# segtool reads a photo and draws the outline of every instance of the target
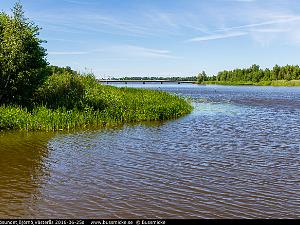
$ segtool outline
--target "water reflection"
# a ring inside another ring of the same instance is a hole
[[[195,109],[192,114],[177,120],[163,122],[129,125],[96,131],[85,131],[68,134],[57,134],[51,138],[51,134],[38,135],[34,134],[6,134],[0,137],[1,168],[0,177],[0,201],[6,203],[0,205],[0,217],[9,216],[17,217],[102,218],[287,218],[300,218],[300,171],[300,89],[291,88],[239,87],[227,87],[180,85],[155,86],[149,86],[154,89],[161,89],[192,98]]]
[[[11,132],[6,132],[4,133],[0,133],[0,209],[0,218],[27,215],[27,208],[31,206],[39,197],[40,193],[39,189],[42,185],[43,181],[48,174],[46,166],[44,162],[48,155],[47,142],[52,135],[45,133],[33,133]]]

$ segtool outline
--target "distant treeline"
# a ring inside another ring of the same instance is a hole
[[[197,79],[198,83],[209,83],[218,82],[226,84],[226,83],[239,84],[258,84],[262,83],[263,84],[270,85],[272,81],[277,81],[281,80],[285,81],[300,80],[300,67],[297,65],[292,65],[280,66],[276,65],[271,69],[265,68],[267,69],[262,69],[257,65],[255,64],[250,67],[245,69],[236,69],[229,71],[225,70],[218,73],[217,76],[208,76],[203,72],[198,75]]]
[[[262,70],[259,65],[255,64],[248,68],[229,70],[225,70],[220,72],[216,75],[212,76],[208,76],[205,71],[198,74],[198,76],[180,77],[154,77],[156,76],[148,77],[129,77],[115,78],[111,78],[111,80],[160,80],[183,81],[194,81],[200,84],[217,84],[240,85],[244,84],[251,85],[259,85],[292,86],[296,86],[300,85],[300,67],[297,65],[290,65],[282,66],[276,65],[271,69],[267,68]]]
[[[111,80],[162,80],[179,81],[195,81],[196,83],[197,79],[197,76],[192,76],[190,77],[129,77],[115,78],[111,78]]]

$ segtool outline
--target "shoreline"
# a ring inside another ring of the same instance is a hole
[[[300,80],[293,80],[289,81],[285,80],[278,80],[276,81],[268,81],[255,83],[251,82],[235,82],[217,81],[205,81],[201,83],[200,84],[205,85],[215,85],[234,86],[264,86],[283,87],[300,87]],[[198,84],[200,83],[194,83],[196,84],[200,85]]]
[[[84,128],[100,128],[126,124],[134,122],[161,121],[165,121],[178,118],[188,114],[192,111],[193,107],[187,100],[179,96],[176,96],[169,93],[160,91],[131,88],[120,88],[102,85],[97,85],[98,93],[96,97],[98,97],[107,104],[104,109],[94,109],[91,107],[80,110],[76,108],[68,109],[62,107],[53,109],[43,106],[37,106],[30,110],[25,107],[14,105],[0,105],[0,131],[6,131],[11,130],[22,131],[66,131]]]

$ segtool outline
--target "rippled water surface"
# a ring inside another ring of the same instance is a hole
[[[77,132],[68,134],[62,133],[0,133],[0,218],[16,217],[37,218],[49,217],[62,218],[283,218],[300,218],[300,88],[272,87],[238,87],[179,85],[150,85],[139,86],[168,91],[191,99],[194,106],[193,113],[177,120],[158,123],[127,125],[119,128]]]

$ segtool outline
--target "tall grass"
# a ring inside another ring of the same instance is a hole
[[[50,77],[48,81],[36,92],[33,110],[18,106],[0,106],[0,130],[16,129],[17,130],[41,130],[45,131],[68,130],[77,128],[96,127],[108,126],[131,122],[163,120],[177,118],[191,112],[192,106],[184,99],[164,92],[158,91],[128,88],[120,88],[98,84],[95,78],[88,76],[84,76],[65,74]],[[79,92],[74,91],[74,85]]]
[[[271,82],[271,85],[274,86],[300,86],[300,80],[289,80],[291,81],[283,80],[275,80]]]
[[[285,80],[275,80],[271,81],[262,81],[257,83],[253,82],[240,82],[222,81],[206,81],[202,82],[202,84],[206,84],[221,85],[248,85],[265,86],[300,86],[300,80],[289,80],[291,81]]]

